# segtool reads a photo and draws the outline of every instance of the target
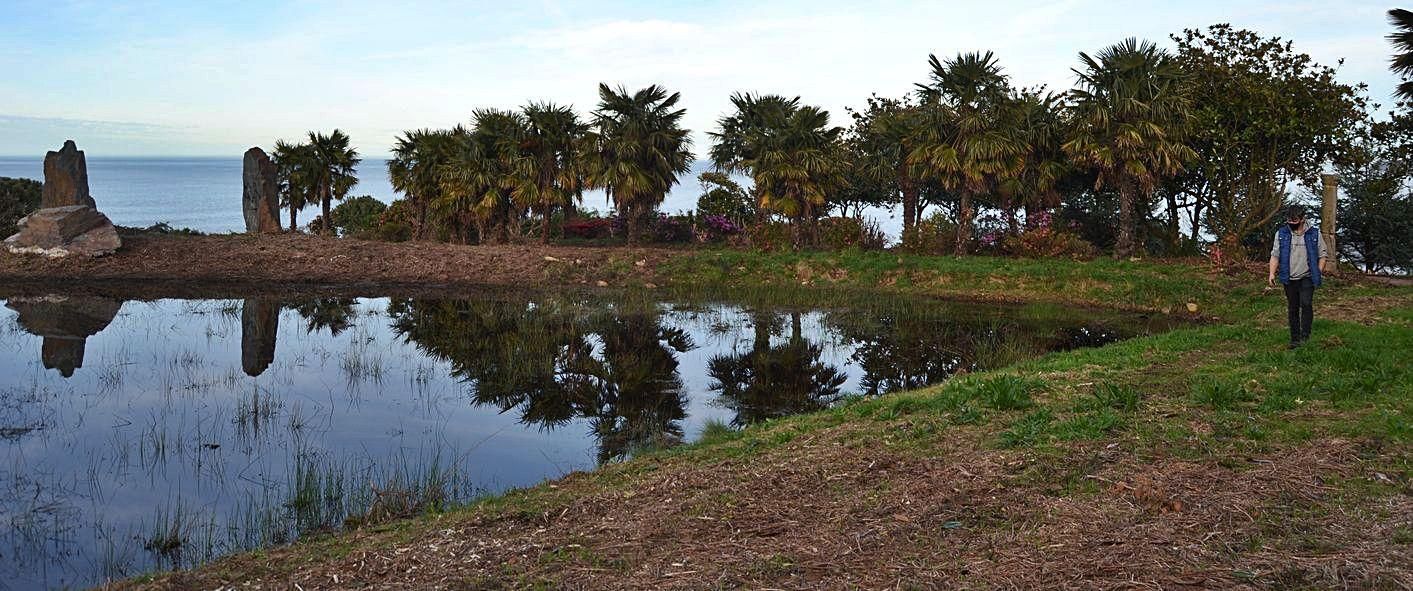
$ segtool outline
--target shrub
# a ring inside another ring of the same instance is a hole
[[[413,234],[413,222],[415,215],[411,208],[411,204],[406,200],[395,200],[378,215],[375,222],[363,232],[359,233],[359,237],[392,242],[401,242],[410,240]]]
[[[703,192],[698,199],[696,209],[697,213],[704,216],[712,215],[737,220],[751,219],[756,213],[755,204],[748,191],[725,174],[707,171],[698,176]]]
[[[387,205],[372,197],[365,195],[344,200],[331,211],[331,217],[332,225],[339,235],[346,236],[364,234],[379,224],[380,217],[388,209]]]
[[[685,216],[670,216],[661,213],[649,223],[649,235],[654,242],[661,243],[684,243],[692,241],[694,236],[693,225],[689,217]]]
[[[610,238],[614,234],[615,220],[611,218],[580,218],[565,223],[562,228],[563,235],[567,238],[573,238],[589,240],[593,240]]]
[[[701,217],[696,226],[696,236],[698,241],[705,242],[721,242],[741,233],[744,229],[725,215],[709,214]]]
[[[861,220],[849,217],[832,217],[820,220],[820,246],[832,250],[841,250],[849,248],[857,248],[863,250],[880,250],[884,248],[886,241],[886,237],[873,220]]]
[[[42,194],[42,183],[29,179],[0,177],[0,239],[7,237],[17,231],[16,224],[20,219],[39,208]]]
[[[956,232],[956,225],[939,214],[935,214],[931,217],[916,224],[902,235],[899,249],[908,252],[919,254],[939,255],[950,254],[954,251]]]
[[[1050,214],[1042,214],[1033,226],[1018,234],[1003,236],[999,240],[1002,252],[1014,256],[1029,258],[1052,258],[1061,257],[1081,260],[1094,257],[1098,250],[1091,244],[1069,229],[1057,228],[1052,224]],[[982,237],[983,245],[987,243],[988,235]]]
[[[794,245],[791,227],[786,223],[775,221],[763,221],[750,226],[745,234],[746,240],[741,246],[748,246],[755,249],[768,252],[773,251],[785,251],[792,250]]]

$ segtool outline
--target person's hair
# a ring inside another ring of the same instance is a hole
[[[1296,204],[1291,204],[1285,208],[1285,220],[1296,220],[1305,218],[1306,212],[1303,206]]]

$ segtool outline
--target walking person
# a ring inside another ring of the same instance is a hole
[[[1268,286],[1274,287],[1277,278],[1283,284],[1287,302],[1290,337],[1289,348],[1294,349],[1305,343],[1310,337],[1313,318],[1313,297],[1315,289],[1321,285],[1327,257],[1327,247],[1317,228],[1308,224],[1303,206],[1291,205],[1286,210],[1286,222],[1277,230],[1270,257],[1268,275]]]

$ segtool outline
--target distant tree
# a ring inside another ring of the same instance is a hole
[[[0,177],[0,240],[17,232],[16,224],[21,218],[38,209],[42,198],[42,183],[31,179]]]
[[[297,213],[313,202],[317,200],[317,190],[314,181],[314,169],[316,164],[309,144],[295,143],[278,140],[275,144],[273,159],[276,167],[281,205],[288,208],[290,220],[290,232],[298,232]]]
[[[316,132],[309,132],[308,139],[312,168],[309,172],[311,182],[321,205],[323,222],[322,233],[332,234],[330,211],[332,200],[342,200],[357,182],[356,167],[361,160],[356,150],[350,147],[350,137],[340,130],[336,129],[328,135]]]
[[[1403,9],[1394,8],[1388,11],[1388,18],[1396,31],[1386,36],[1396,49],[1391,61],[1391,68],[1394,73],[1400,76],[1402,80],[1396,89],[1396,95],[1403,100],[1413,100],[1413,80],[1408,80],[1413,74],[1413,12]]]
[[[1346,163],[1354,156],[1356,139],[1364,125],[1366,108],[1363,86],[1338,83],[1335,69],[1317,64],[1306,54],[1296,52],[1291,42],[1222,24],[1202,30],[1190,29],[1172,37],[1177,44],[1176,63],[1184,72],[1190,109],[1188,132],[1182,140],[1196,152],[1170,190],[1163,191],[1168,202],[1168,234],[1177,235],[1179,196],[1189,196],[1194,239],[1203,226],[1218,236],[1227,245],[1236,245],[1256,230],[1262,235],[1287,198],[1287,187],[1296,182],[1311,191],[1318,190],[1320,175],[1326,162]]]
[[[513,169],[511,180],[511,196],[522,206],[538,210],[541,215],[541,243],[548,243],[552,215],[559,209],[570,205],[581,188],[580,164],[578,160],[577,144],[588,129],[571,107],[548,103],[531,102],[521,110],[527,127]]]
[[[415,233],[417,238],[426,239],[432,226],[429,217],[430,204],[440,199],[441,188],[438,173],[439,168],[448,164],[457,146],[458,137],[455,130],[438,130],[419,129],[403,132],[395,141],[392,151],[392,158],[387,161],[389,179],[393,189],[404,194],[415,213]]]
[[[1413,236],[1413,195],[1409,189],[1409,180],[1413,175],[1413,160],[1410,156],[1413,121],[1413,112],[1403,106],[1388,119],[1375,123],[1363,134],[1353,158],[1338,167],[1343,198],[1338,201],[1337,242],[1341,257],[1362,267],[1368,273],[1386,272],[1413,274],[1413,246],[1406,237]]]
[[[584,151],[588,157],[585,178],[589,186],[604,189],[618,212],[626,218],[629,244],[639,241],[644,220],[662,203],[680,175],[688,172],[692,156],[689,132],[680,125],[686,110],[678,108],[680,93],[670,93],[661,86],[653,85],[631,93],[624,87],[614,89],[605,84],[599,84],[600,101],[593,120],[594,131],[586,138]]]
[[[908,160],[923,172],[923,177],[958,195],[957,230],[954,250],[955,254],[965,254],[972,237],[976,197],[996,194],[1003,180],[1015,177],[1023,165],[1026,148],[1025,139],[1008,116],[1011,88],[992,52],[960,54],[944,62],[930,55],[931,81],[918,85],[924,119],[915,145]]]
[[[520,234],[521,208],[511,196],[515,186],[514,173],[528,129],[525,119],[519,112],[496,109],[479,109],[473,112],[472,128],[452,130],[459,140],[449,162],[439,168],[441,199],[433,205],[434,211],[456,228],[464,243],[471,239],[466,232],[467,226],[474,225],[477,240],[484,242],[504,242]]]
[[[798,97],[791,99],[774,95],[738,94],[731,97],[737,111],[719,120],[719,130],[711,134],[715,142],[711,151],[714,165],[723,172],[748,172],[754,179],[758,205],[763,209],[794,220],[796,248],[815,239],[814,223],[826,210],[828,196],[841,185],[842,165],[841,128],[830,126],[828,112],[816,107],[800,105]]]
[[[1136,251],[1137,204],[1149,202],[1160,181],[1184,171],[1184,164],[1197,156],[1183,141],[1191,107],[1185,94],[1184,73],[1171,55],[1150,42],[1130,38],[1102,50],[1093,57],[1081,52],[1082,69],[1075,69],[1080,86],[1071,91],[1073,132],[1064,146],[1065,151],[1078,163],[1097,172],[1095,190],[1112,185],[1119,193],[1119,230],[1115,246],[1115,257],[1129,257]]]
[[[903,230],[906,234],[921,217],[920,201],[923,188],[919,170],[908,159],[923,120],[917,104],[910,98],[897,99],[874,96],[869,97],[866,110],[851,113],[854,122],[845,136],[845,151],[848,162],[845,200],[862,205],[883,205],[901,201],[903,211]]]
[[[1383,159],[1358,167],[1341,168],[1341,183],[1345,198],[1339,201],[1337,242],[1342,257],[1359,265],[1367,272],[1374,273],[1391,271],[1406,274],[1413,272],[1413,245],[1407,238],[1413,235],[1413,198],[1404,186],[1409,174],[1406,167]]]
[[[1008,110],[1011,121],[1008,125],[1024,147],[1021,164],[1014,175],[1000,180],[999,191],[1010,231],[1017,232],[1016,210],[1024,207],[1027,224],[1035,223],[1038,212],[1051,210],[1060,205],[1060,189],[1072,175],[1073,168],[1063,150],[1068,127],[1061,96],[1038,89],[1019,92],[1009,103]]]

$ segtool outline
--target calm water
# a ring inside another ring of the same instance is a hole
[[[529,484],[630,456],[637,450],[695,440],[709,422],[738,425],[828,406],[846,395],[879,393],[943,380],[957,370],[998,366],[1050,350],[1101,344],[1147,330],[1139,321],[1047,308],[987,307],[936,302],[870,303],[868,309],[753,308],[735,304],[631,304],[568,294],[523,298],[419,299],[205,300],[124,301],[86,296],[12,297],[0,309],[0,520],[8,525],[0,542],[0,588],[83,586],[163,567],[192,565],[224,553],[291,540],[304,532],[340,527],[349,518],[405,512],[415,502],[456,501]]]
[[[91,191],[100,210],[119,226],[145,227],[161,222],[211,233],[244,231],[241,203],[241,158],[106,158],[86,153]],[[358,168],[359,183],[350,195],[370,195],[387,203],[400,196],[393,191],[387,176],[386,159],[366,159]],[[660,210],[671,213],[694,209],[701,190],[696,176],[707,169],[707,163],[698,160],[667,197]],[[34,158],[0,157],[0,177],[43,179],[43,159],[41,155]],[[888,210],[866,211],[891,237],[899,235],[901,220],[893,218]],[[584,199],[586,209],[608,210],[602,192],[589,192]],[[316,208],[310,208],[300,213],[299,221],[306,225],[316,214]],[[281,213],[281,223],[288,223],[288,215]]]

